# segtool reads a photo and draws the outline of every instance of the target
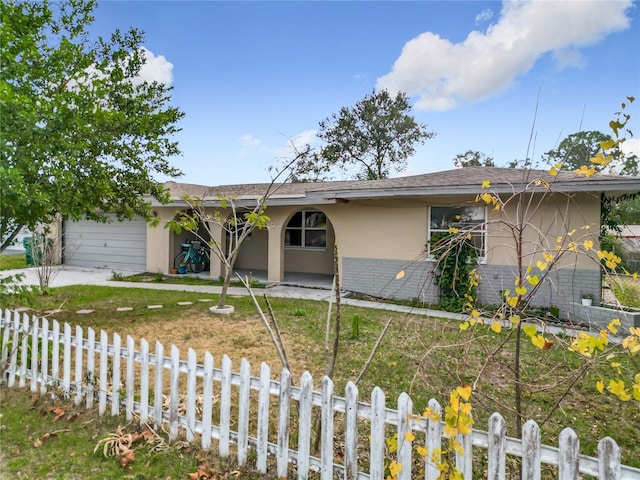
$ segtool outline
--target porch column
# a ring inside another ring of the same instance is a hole
[[[224,269],[223,263],[213,252],[213,247],[211,247],[210,256],[210,277],[217,279],[223,275]],[[221,245],[224,251],[225,246],[226,236],[222,226],[214,222],[210,222],[208,226],[212,237],[217,243]]]
[[[174,212],[168,209],[157,209],[159,212],[159,222],[155,227],[147,223],[147,233],[146,238],[147,242],[146,249],[146,257],[147,271],[154,273],[158,272],[163,273],[168,273],[173,266],[174,257],[177,255],[174,237],[170,229],[166,228],[166,224],[173,219]]]
[[[276,222],[271,224],[268,230],[268,280],[272,282],[279,282],[283,281],[284,273],[284,258],[283,235],[284,222]]]

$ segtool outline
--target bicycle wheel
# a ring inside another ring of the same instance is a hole
[[[194,273],[199,273],[203,271],[206,265],[206,259],[204,255],[199,254],[195,254],[190,258],[190,262],[189,266],[190,270]]]
[[[174,262],[174,268],[176,268],[177,269],[182,263],[182,265],[186,265],[188,256],[188,252],[182,252],[176,256]]]

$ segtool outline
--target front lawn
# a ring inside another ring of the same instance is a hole
[[[361,399],[366,400],[374,385],[382,387],[391,406],[402,391],[409,392],[414,402],[414,412],[422,412],[431,397],[445,404],[451,390],[462,383],[473,384],[476,375],[481,369],[485,374],[476,385],[472,401],[476,428],[486,430],[489,415],[498,410],[506,418],[509,435],[515,435],[514,419],[509,410],[513,404],[513,390],[510,378],[512,354],[508,349],[498,361],[485,364],[487,354],[501,341],[508,341],[509,331],[505,330],[498,334],[481,329],[470,336],[469,332],[461,332],[457,321],[347,306],[343,305],[339,355],[334,378],[337,396],[342,394],[346,382],[357,376],[386,322],[391,319],[391,326],[374,360],[358,386]],[[249,297],[233,297],[228,300],[237,310],[231,317],[214,317],[207,311],[218,296],[199,293],[91,286],[75,286],[52,289],[51,294],[35,298],[32,313],[98,331],[117,332],[122,337],[145,338],[152,344],[158,341],[168,347],[176,344],[184,359],[188,348],[194,348],[201,362],[205,351],[210,351],[218,363],[223,354],[229,355],[237,371],[243,356],[251,362],[255,376],[262,361],[270,364],[274,377],[281,367],[276,353]],[[542,443],[555,445],[563,427],[572,427],[580,437],[581,453],[597,457],[596,445],[601,438],[608,435],[615,439],[623,449],[623,464],[640,466],[640,445],[637,441],[637,433],[640,429],[640,410],[636,401],[621,402],[597,393],[595,385],[599,372],[588,368],[575,379],[575,384],[542,428]],[[315,385],[319,385],[324,371],[326,302],[271,298],[271,303],[281,329],[295,383],[304,370],[311,372]],[[565,372],[584,368],[585,362],[566,348],[567,338],[554,338],[553,344],[545,351],[534,348],[528,340],[522,343],[524,381],[527,385],[524,401],[529,417],[540,423],[562,395],[566,383],[560,381]],[[133,307],[131,312],[117,312],[116,307]],[[621,369],[628,368],[628,361],[620,357]],[[90,314],[77,314],[80,309],[96,310]],[[162,309],[150,310],[147,305],[163,305]],[[192,302],[188,306],[177,302]]]
[[[4,270],[21,269],[27,267],[25,252],[20,254],[4,254],[0,255],[0,270]]]

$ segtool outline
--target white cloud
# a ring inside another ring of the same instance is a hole
[[[262,146],[262,142],[252,134],[247,133],[243,135],[238,139],[242,145],[240,153],[241,156],[245,156],[251,152],[258,150]]]
[[[149,82],[157,81],[166,85],[170,85],[173,79],[172,68],[173,70],[173,64],[166,59],[163,55],[155,55],[149,50],[144,47],[141,47],[142,54],[144,55],[146,62],[142,66],[139,73],[138,78],[140,82],[146,81]]]
[[[549,52],[553,53],[558,67],[583,66],[584,62],[577,49],[597,42],[610,33],[628,28],[631,23],[625,12],[632,7],[632,0],[608,1],[524,1],[504,2],[498,21],[490,26],[486,32],[472,31],[463,42],[455,44],[431,32],[426,32],[406,43],[391,72],[377,80],[377,88],[386,89],[392,92],[403,91],[412,96],[420,96],[415,107],[421,109],[443,110],[452,109],[460,103],[477,101],[488,97],[507,88],[515,78],[528,72],[539,57]]]
[[[491,9],[485,9],[476,16],[475,21],[476,24],[484,23],[484,22],[488,21],[493,17],[494,13]]]

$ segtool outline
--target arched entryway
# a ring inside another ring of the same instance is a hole
[[[283,237],[284,270],[283,283],[308,284],[320,286],[330,286],[334,270],[334,254],[335,234],[330,221],[325,213],[317,209],[301,209],[292,214],[287,221]]]

